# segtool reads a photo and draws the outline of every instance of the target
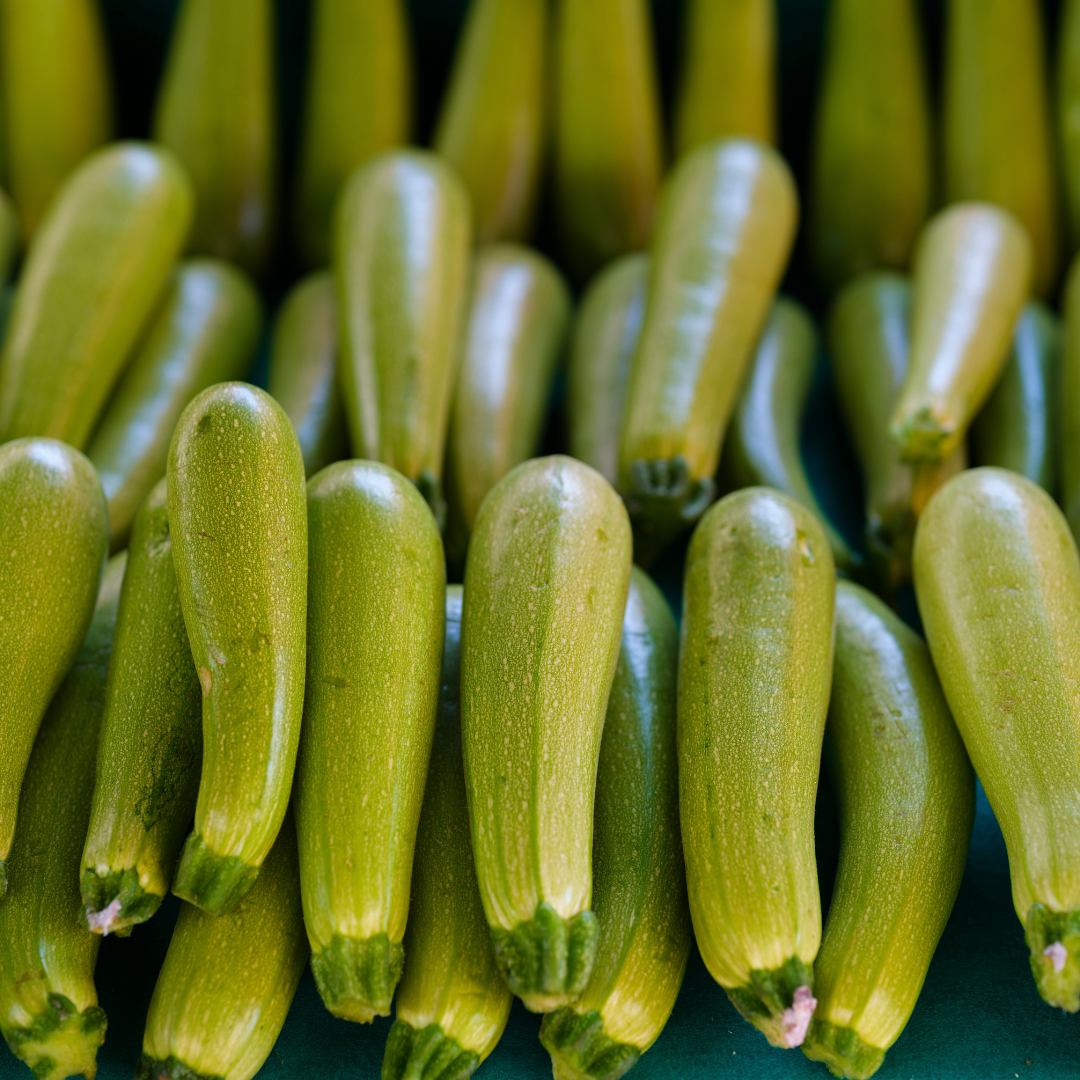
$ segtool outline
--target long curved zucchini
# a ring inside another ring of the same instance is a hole
[[[441,529],[446,516],[441,482],[446,434],[467,302],[471,227],[470,201],[462,183],[438,157],[422,151],[396,151],[380,155],[356,173],[342,192],[336,222],[334,262],[342,326],[340,377],[354,456],[386,463],[417,484],[432,508]]]
[[[184,409],[171,443],[167,473],[170,534],[181,607],[203,694],[203,758],[194,830],[187,839],[172,885],[175,894],[216,915],[231,909],[249,891],[281,825],[288,804],[303,706],[306,631],[307,519],[302,454],[286,414],[265,392],[243,383],[221,383],[202,392]]]
[[[405,1080],[419,1076],[455,1080],[471,1075],[498,1043],[510,1012],[512,995],[497,969],[477,883],[470,835],[460,730],[460,648],[463,593],[461,585],[449,585],[446,591],[446,628],[437,719],[418,833],[412,880],[412,903],[404,944],[408,960],[396,996],[396,1020],[388,1036],[382,1071],[383,1080]]]
[[[8,567],[0,577],[0,661],[5,676],[0,680],[0,879],[0,907],[8,879],[7,861],[15,832],[20,788],[39,726],[51,699],[74,661],[90,621],[108,545],[108,524],[104,496],[91,464],[77,451],[54,440],[26,439],[0,445],[0,547]]]
[[[599,932],[591,905],[593,813],[597,763],[608,696],[616,665],[631,564],[631,532],[623,503],[597,472],[570,458],[555,455],[519,465],[491,490],[477,519],[466,563],[461,672],[463,749],[477,877],[499,968],[512,989],[532,1011],[549,1012],[581,995],[591,974]]]
[[[363,1022],[388,1013],[395,985],[400,979],[414,849],[437,710],[445,602],[445,568],[441,541],[431,513],[412,484],[378,462],[346,461],[329,466],[310,481],[308,497],[310,548],[308,660],[302,743],[297,766],[295,796],[305,922],[312,951],[312,969],[325,1005],[336,1016]]]
[[[678,741],[681,826],[691,914],[698,946],[706,966],[739,1011],[777,1047],[800,1046],[815,1006],[812,966],[820,944],[821,920],[813,826],[822,739],[832,677],[834,565],[826,539],[814,515],[790,497],[767,488],[748,488],[725,497],[702,519],[691,540],[686,563],[678,693]]]
[[[1074,690],[1080,677],[1080,561],[1064,517],[1044,490],[1017,474],[991,467],[962,472],[941,488],[924,511],[915,540],[914,573],[918,604],[934,663],[961,736],[1004,835],[1009,858],[1014,908],[1025,929],[1032,970],[1040,993],[1047,1002],[1074,1013],[1080,1006],[1080,706]]]
[[[168,291],[132,361],[124,371],[86,453],[99,472],[108,503],[113,550],[125,546],[137,511],[155,484],[165,476],[170,440],[180,414],[195,394],[216,383],[242,378],[252,363],[262,324],[261,302],[250,281],[241,272],[218,260],[194,259],[177,265]]]
[[[99,151],[78,168],[58,193],[28,252],[6,331],[0,365],[0,442],[31,435],[53,436],[81,449],[87,443],[111,390],[166,290],[169,274],[187,236],[193,205],[192,187],[173,155],[147,144],[121,143]]]
[[[830,909],[814,971],[818,1004],[803,1050],[808,1057],[825,1062],[834,1075],[865,1080],[875,1072],[911,1016],[932,957],[953,906],[963,873],[975,812],[974,776],[923,641],[877,598],[854,584],[840,581],[836,593],[836,639],[833,684],[825,735],[825,756],[838,801],[841,833],[840,860]]]
[[[1067,250],[1075,251],[1080,244],[1080,126],[1075,119],[1080,108],[1080,0],[1064,0],[1059,18],[1056,82],[1057,86],[1057,104],[1056,125],[1057,147],[1062,175],[1064,201],[1071,242]]]
[[[1063,297],[1064,343],[1058,386],[1060,390],[1058,463],[1060,490],[1060,503],[1075,538],[1080,537],[1080,260],[1074,259],[1066,284]]]
[[[539,1037],[552,1056],[554,1075],[571,1079],[617,1080],[657,1039],[672,1011],[682,983],[692,938],[680,837],[675,719],[678,632],[665,598],[644,571],[634,567],[626,607],[619,658],[607,708],[597,777],[593,907],[598,926],[596,960],[589,982],[578,1000],[544,1017]]]
[[[108,565],[90,625],[72,668],[50,706],[34,746],[22,790],[18,828],[11,860],[11,892],[0,906],[0,1031],[11,1050],[29,1066],[37,1080],[60,1080],[75,1073],[93,1079],[97,1050],[105,1038],[106,1017],[98,1002],[93,976],[99,940],[80,926],[78,863],[93,793],[95,763],[112,634],[126,557],[122,552]]]
[[[167,480],[163,477],[144,501],[135,520],[117,618],[101,730],[93,801],[82,855],[80,883],[85,924],[96,933],[126,935],[135,924],[152,917],[167,892],[178,855],[196,807],[202,750],[201,693],[184,622],[174,570],[167,501]]]

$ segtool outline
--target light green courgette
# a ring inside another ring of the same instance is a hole
[[[1080,537],[1080,259],[1074,259],[1067,280],[1063,297],[1064,341],[1058,385],[1060,400],[1057,413],[1059,441],[1057,462],[1060,488],[1060,503],[1075,538]]]
[[[750,488],[728,495],[706,514],[692,536],[686,562],[678,692],[678,733],[680,812],[690,907],[697,943],[706,966],[739,1011],[777,1047],[800,1046],[815,1006],[812,966],[820,943],[821,917],[813,827],[823,729],[829,700],[833,653],[834,564],[825,536],[811,512],[787,496],[767,488]]]
[[[283,301],[274,325],[268,380],[269,393],[281,404],[293,425],[302,450],[306,474],[310,477],[326,466],[347,456],[347,429],[338,376],[339,322],[332,273],[324,271],[312,274],[297,283]]]
[[[589,981],[599,934],[591,909],[593,812],[597,763],[608,696],[616,665],[631,565],[631,534],[626,512],[616,493],[597,472],[571,458],[556,456],[529,461],[510,472],[489,492],[477,519],[466,563],[462,645],[462,735],[473,844],[478,882],[499,968],[512,989],[532,1011],[549,1012],[579,996]]]
[[[825,737],[825,759],[838,800],[841,835],[839,865],[829,914],[814,971],[818,1004],[803,1050],[811,1059],[823,1061],[836,1076],[865,1080],[877,1070],[909,1019],[961,883],[974,816],[975,794],[972,769],[948,708],[925,643],[877,598],[852,583],[837,582],[834,676]]]
[[[195,810],[202,750],[201,693],[182,614],[173,562],[165,480],[164,476],[145,500],[136,517],[118,611],[101,730],[93,801],[82,857],[80,882],[85,923],[94,932],[128,934],[132,926],[153,916],[170,886],[173,870]]]
[[[182,612],[203,695],[203,757],[194,831],[187,839],[173,882],[174,893],[216,915],[231,909],[251,888],[284,818],[289,798],[303,706],[306,629],[307,525],[303,461],[295,435],[286,414],[267,393],[243,383],[223,383],[203,391],[183,410],[170,447],[167,476],[170,536]]]
[[[914,577],[919,609],[936,669],[958,729],[1002,831],[1008,852],[1014,908],[1025,930],[1033,976],[1044,1000],[1073,1013],[1080,1007],[1080,706],[1074,689],[1080,681],[1080,561],[1064,517],[1044,490],[1015,472],[982,467],[959,474],[941,488],[924,511],[914,543]]]
[[[1071,241],[1067,252],[1075,252],[1080,245],[1080,0],[1063,0],[1058,31],[1057,70],[1057,100],[1056,131],[1064,200]]]
[[[438,713],[418,834],[412,881],[412,902],[404,946],[408,958],[396,998],[396,1019],[387,1040],[382,1069],[383,1080],[414,1080],[421,1077],[456,1080],[469,1076],[485,1060],[500,1039],[510,1011],[512,995],[497,969],[477,883],[469,827],[460,730],[460,643],[463,594],[461,585],[450,585],[446,595],[446,628]]]
[[[787,261],[795,231],[798,204],[794,181],[781,156],[764,145],[745,140],[727,140],[704,145],[683,159],[666,184],[653,248],[648,298],[640,342],[633,364],[621,436],[618,482],[634,523],[637,559],[647,558],[699,517],[711,500],[724,431]]]
[[[312,969],[325,1005],[338,1017],[364,1022],[387,1013],[401,972],[414,850],[438,702],[445,605],[445,568],[441,541],[432,515],[417,491],[400,475],[378,462],[348,461],[329,466],[310,481],[308,499],[310,538],[309,631],[303,737],[297,767],[295,796],[305,922],[312,951]]]
[[[678,632],[665,598],[644,572],[634,567],[623,623],[621,649],[608,705],[600,753],[596,795],[593,908],[598,926],[596,961],[587,986],[578,1001],[544,1017],[539,1037],[552,1056],[554,1075],[562,1080],[617,1080],[658,1038],[673,1008],[681,986],[692,940],[680,836],[675,719]]]
[[[381,155],[357,172],[345,187],[336,213],[334,262],[342,333],[339,373],[354,457],[385,462],[417,485],[431,506],[441,529],[446,516],[441,480],[446,434],[468,298],[471,221],[469,198],[461,182],[439,158],[423,151],[398,151]]]
[[[113,559],[106,570],[94,613],[75,663],[50,706],[36,741],[21,792],[19,822],[11,858],[11,892],[0,906],[0,1030],[10,1049],[30,1067],[36,1080],[59,1080],[77,1073],[94,1080],[97,1050],[105,1038],[106,1017],[98,1002],[93,976],[99,940],[80,926],[78,863],[93,794],[95,762],[113,628],[126,557],[123,553]]]
[[[176,160],[169,152],[139,143],[121,143],[99,151],[78,168],[57,193],[28,253],[7,328],[0,364],[0,441],[31,435],[47,435],[82,448],[87,442],[116,381],[165,292],[172,267],[186,239],[192,213],[193,189]]]
[[[107,513],[101,487],[90,463],[79,452],[54,440],[26,439],[0,445],[0,544],[5,570],[0,576],[0,663],[5,675],[0,681],[0,889],[0,908],[9,875],[7,863],[15,830],[20,788],[39,726],[50,700],[74,661],[92,616],[108,542]]]
[[[261,302],[250,281],[239,271],[217,260],[197,259],[181,263],[174,271],[169,289],[131,363],[122,376],[86,452],[100,475],[108,504],[113,550],[125,546],[137,511],[155,484],[165,476],[169,445],[175,425],[184,408],[197,393],[216,383],[242,378],[251,365],[258,342],[262,320]]]

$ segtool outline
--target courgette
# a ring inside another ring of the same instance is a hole
[[[0,287],[6,286],[12,277],[12,273],[20,251],[20,233],[18,219],[14,205],[6,192],[0,190]],[[0,143],[4,137],[0,129]]]
[[[1068,246],[1068,252],[1075,252],[1080,245],[1080,2],[1076,0],[1064,0],[1061,9],[1058,36],[1056,83],[1057,89],[1056,128],[1057,146],[1063,183],[1064,204],[1071,242]]]
[[[1080,261],[1074,259],[1065,286],[1063,298],[1064,340],[1059,381],[1060,401],[1058,410],[1059,430],[1058,464],[1060,487],[1060,502],[1075,538],[1080,537]]]

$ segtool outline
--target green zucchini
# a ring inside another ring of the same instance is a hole
[[[1060,401],[1058,408],[1058,422],[1059,442],[1057,463],[1060,488],[1060,503],[1075,538],[1080,537],[1080,259],[1074,259],[1065,286],[1063,298],[1064,340],[1059,381]]]
[[[7,193],[0,189],[0,287],[6,286],[12,277],[12,273],[20,252],[20,234],[18,218],[15,207]],[[0,130],[0,143],[3,137]],[[2,77],[0,77],[0,85],[2,85]]]
[[[585,280],[616,256],[644,248],[650,240],[663,164],[663,152],[659,97],[648,8],[645,0],[557,0],[554,7],[553,57],[553,170],[555,219],[565,263],[575,279]]]
[[[632,517],[639,560],[665,544],[699,516],[711,501],[724,432],[794,240],[798,202],[794,182],[783,158],[766,146],[746,140],[728,140],[704,145],[683,159],[666,184],[653,248],[649,291],[640,343],[632,367],[620,446],[619,485]]]
[[[340,377],[353,452],[355,457],[385,462],[418,485],[442,527],[446,515],[441,483],[445,442],[467,302],[471,228],[470,200],[461,182],[437,156],[421,151],[399,151],[382,154],[354,174],[344,189],[337,212],[334,261],[342,331]]]
[[[461,670],[463,749],[477,877],[499,968],[512,989],[532,1011],[549,1012],[579,996],[589,981],[599,933],[591,910],[593,811],[597,763],[608,696],[615,670],[631,565],[631,534],[626,512],[616,493],[597,472],[571,458],[556,456],[532,460],[511,471],[488,493],[477,519],[466,563]]]
[[[474,0],[468,10],[435,132],[433,147],[456,169],[471,197],[478,242],[527,239],[531,231],[540,184],[546,129],[547,64],[547,0]]]
[[[303,706],[306,629],[307,525],[303,464],[300,449],[286,414],[267,393],[243,383],[222,383],[201,392],[184,410],[173,436],[168,463],[169,528],[182,613],[202,689],[203,756],[194,830],[186,841],[173,882],[173,893],[213,914],[225,913],[250,890],[281,826],[289,799]]]
[[[176,17],[154,115],[153,139],[172,150],[190,173],[196,193],[196,210],[189,241],[189,252],[228,259],[254,275],[262,272],[269,257],[275,223],[277,143],[274,98],[274,37],[272,0],[182,0]]]
[[[1041,6],[1038,0],[948,0],[946,11],[943,88],[943,173],[945,199],[949,202],[980,200],[996,204],[1014,214],[1030,235],[1034,253],[1033,287],[1037,295],[1048,298],[1056,284],[1060,256],[1056,162],[1049,105]]]
[[[191,220],[193,197],[190,183],[172,154],[147,144],[120,143],[95,153],[71,175],[58,193],[29,250],[19,283],[0,358],[0,442],[35,434],[61,439],[80,449],[86,445],[114,385],[165,292],[172,267],[184,243]]]
[[[768,488],[748,488],[725,497],[701,520],[690,542],[686,562],[678,692],[678,734],[680,813],[690,908],[697,943],[706,966],[743,1016],[779,1047],[800,1046],[815,1006],[812,966],[820,943],[821,919],[813,825],[822,738],[829,698],[833,656],[834,565],[827,541],[814,515],[790,497]]]
[[[650,260],[645,254],[631,254],[615,260],[590,283],[581,301],[574,326],[569,353],[567,400],[569,448],[572,456],[596,469],[613,485],[617,482],[619,440],[632,362],[638,345],[645,308]]]
[[[106,687],[93,801],[83,849],[80,882],[85,923],[94,932],[125,934],[155,913],[170,885],[173,870],[195,810],[202,749],[200,686],[184,624],[173,561],[167,502],[167,480],[163,477],[145,500],[136,517],[119,605],[108,682]]]
[[[834,1075],[865,1080],[877,1070],[909,1019],[961,883],[975,812],[974,776],[924,642],[875,596],[853,584],[838,581],[836,597],[836,642],[832,692],[825,734],[825,758],[839,805],[841,840],[839,868],[821,946],[814,968],[818,1004],[803,1050],[808,1057],[825,1062]]]
[[[383,1080],[436,1077],[440,1080],[455,1080],[469,1076],[498,1044],[510,1012],[512,995],[497,969],[477,883],[469,827],[460,730],[460,647],[463,595],[461,585],[448,585],[446,592],[446,628],[438,712],[416,846],[410,917],[404,942],[408,961],[396,995],[396,1020],[388,1036],[382,1070]]]
[[[445,606],[445,568],[441,541],[431,513],[412,484],[377,461],[345,461],[324,468],[309,484],[308,513],[310,533],[309,628],[304,724],[295,787],[304,916],[312,952],[312,969],[323,1001],[333,1014],[362,1023],[388,1013],[394,988],[401,975],[413,856],[437,709]]]
[[[75,658],[91,619],[108,543],[107,513],[100,483],[90,463],[76,450],[53,440],[23,439],[0,446],[0,548],[7,568],[0,578],[0,663],[5,673],[0,682],[0,850],[0,908],[8,879],[7,861],[15,832],[20,789],[37,732],[49,703]]]
[[[937,465],[957,448],[1007,362],[1014,326],[1027,299],[1031,281],[1032,247],[1024,228],[1007,210],[981,202],[954,205],[933,217],[920,236],[914,260],[911,330],[911,358],[905,382],[889,425],[904,461]]]
[[[623,621],[621,649],[608,705],[600,752],[596,794],[593,907],[598,926],[596,961],[589,981],[579,1000],[544,1017],[539,1037],[552,1056],[554,1075],[569,1080],[616,1080],[651,1046],[665,1026],[681,987],[692,939],[680,836],[675,719],[678,632],[665,598],[644,571],[634,567]]]
[[[1063,0],[1058,33],[1057,68],[1057,97],[1056,134],[1064,192],[1064,200],[1071,242],[1067,249],[1074,253],[1080,245],[1080,2],[1076,0]]]
[[[326,466],[347,456],[346,421],[337,372],[339,344],[338,314],[332,273],[324,271],[309,275],[296,284],[283,301],[274,325],[268,380],[269,393],[281,404],[293,425],[302,450],[306,474],[310,477]]]
[[[258,295],[247,277],[224,262],[196,258],[177,265],[167,293],[133,359],[122,376],[86,452],[100,475],[108,504],[113,548],[125,547],[137,511],[155,484],[165,476],[170,438],[183,409],[198,392],[216,383],[243,377],[252,363],[261,330],[262,312]]]
[[[289,813],[254,886],[234,911],[216,918],[186,903],[182,906],[164,962],[155,985],[144,1032],[142,1054],[134,1071],[137,1080],[251,1080],[268,1058],[287,1015],[308,958],[301,905],[295,827]]]
[[[981,468],[962,472],[941,488],[924,511],[914,543],[914,577],[919,609],[936,669],[958,729],[1002,831],[1008,851],[1014,908],[1025,929],[1032,971],[1043,999],[1074,1013],[1080,1006],[1080,749],[1080,707],[1074,690],[1080,677],[1080,561],[1066,521],[1048,494],[1026,478],[1002,469]]]
[[[314,0],[305,102],[301,132],[295,211],[296,234],[299,248],[310,265],[322,265],[330,258],[333,212],[339,191],[354,170],[378,152],[409,142],[412,99],[410,46],[404,0]]]
[[[682,63],[674,122],[674,148],[679,157],[703,143],[720,137],[743,136],[769,144],[776,142],[776,19],[773,0],[690,0],[685,6]]]
[[[918,234],[931,208],[933,177],[931,117],[915,0],[834,0],[829,9],[828,40],[813,140],[808,229],[814,272],[823,291],[829,294],[857,273],[885,267],[906,269]]]
[[[106,571],[90,625],[72,668],[48,709],[32,754],[21,793],[19,821],[11,861],[11,892],[0,906],[0,1031],[13,1053],[29,1066],[37,1080],[60,1080],[75,1073],[93,1079],[97,1050],[105,1038],[106,1017],[98,1002],[93,976],[99,940],[79,925],[81,903],[77,881],[79,857],[94,788],[94,770],[111,641],[126,554],[114,557]]]

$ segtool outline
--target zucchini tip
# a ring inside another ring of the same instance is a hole
[[[377,1016],[388,1016],[392,997],[403,970],[404,951],[401,942],[391,942],[387,933],[382,932],[367,938],[352,938],[336,933],[327,947],[311,953],[312,972],[324,1004],[333,1015],[356,1022],[369,1023]]]
[[[581,1014],[569,1006],[565,1006],[544,1017],[540,1032],[540,1040],[551,1056],[554,1080],[617,1080],[637,1062],[642,1052],[638,1047],[613,1040],[606,1032],[601,1014],[594,1010]]]
[[[252,888],[259,874],[259,867],[249,865],[237,856],[223,856],[212,851],[200,835],[192,833],[185,843],[176,872],[172,890],[176,896],[214,915],[226,914],[234,908]]]
[[[1025,935],[1030,951],[1030,965],[1040,994],[1047,1003],[1069,1012],[1076,1012],[1080,1007],[1080,910],[1054,913],[1041,904],[1033,904],[1026,922]]]
[[[793,957],[774,971],[751,971],[749,985],[726,990],[731,1001],[742,1015],[765,1035],[771,1045],[781,1048],[795,1048],[801,1046],[806,1036],[817,1002],[812,990],[812,970],[797,957]]]
[[[446,1035],[439,1024],[433,1023],[419,1030],[403,1019],[396,1019],[388,1036],[381,1073],[382,1080],[464,1080],[474,1072],[480,1063],[479,1055],[462,1047],[457,1040]]]
[[[865,1042],[853,1028],[840,1026],[824,1020],[814,1020],[802,1048],[807,1058],[824,1063],[833,1075],[848,1080],[867,1080],[877,1072],[885,1058],[885,1050]]]

